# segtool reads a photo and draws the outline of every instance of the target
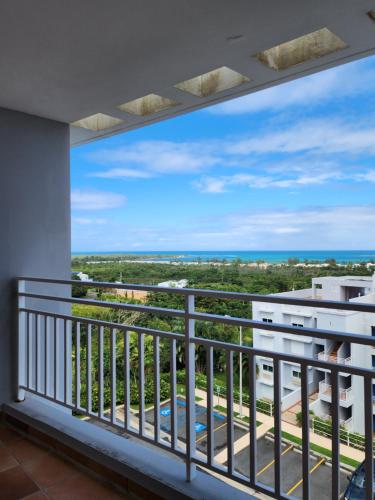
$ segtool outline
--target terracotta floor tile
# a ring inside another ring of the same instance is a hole
[[[48,455],[48,451],[41,447],[26,439],[22,439],[12,443],[8,445],[8,449],[17,460],[22,464],[27,463],[31,461],[38,461],[42,458]]]
[[[87,475],[81,473],[76,476],[63,481],[46,490],[47,495],[53,500],[92,500],[93,498],[96,500],[111,500],[124,499],[129,497],[120,494],[96,480]]]
[[[27,474],[38,484],[41,489],[47,488],[55,484],[73,476],[79,474],[79,470],[67,462],[52,454],[49,453],[38,460],[33,460],[29,462],[25,462],[22,466]]]
[[[19,440],[23,437],[18,433],[7,427],[0,427],[0,441],[6,446]]]
[[[21,466],[17,466],[0,473],[0,483],[1,487],[0,492],[0,496],[1,500],[17,500],[38,491],[38,487],[36,485],[25,473],[22,469]]]
[[[47,500],[48,497],[42,492],[40,491],[37,492],[32,494],[28,496],[23,498],[22,500]]]
[[[2,472],[11,468],[19,465],[17,461],[12,455],[10,452],[10,450],[4,447],[0,447],[0,472]]]

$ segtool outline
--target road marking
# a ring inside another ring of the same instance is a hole
[[[208,434],[207,432],[206,434],[197,439],[196,442],[197,443],[206,438]],[[213,434],[217,431],[225,426],[226,426],[226,421],[225,423],[215,429],[214,428]]]
[[[287,496],[291,495],[303,482],[303,479],[300,479],[295,485],[291,487],[289,491],[287,492]],[[310,475],[317,469],[325,462],[325,458],[321,458],[321,460],[314,465],[310,470],[309,473]]]
[[[256,475],[256,477],[257,477],[267,470],[275,463],[275,459],[274,459],[270,462],[259,471],[258,472]],[[285,455],[288,452],[293,448],[293,445],[291,445],[281,453],[281,456]]]

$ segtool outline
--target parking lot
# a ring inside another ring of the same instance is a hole
[[[196,422],[195,426],[196,434],[196,445],[198,450],[203,453],[206,453],[207,447],[207,408],[196,403],[195,407],[196,415]],[[216,411],[214,413],[214,449],[215,455],[226,448],[227,438],[226,416]],[[184,442],[185,441],[186,421],[186,402],[182,399],[178,397],[177,404],[177,434],[179,439]],[[160,428],[169,435],[171,427],[171,411],[169,403],[163,403],[160,408]],[[234,428],[234,441],[238,440],[247,433],[247,429],[235,423]],[[146,412],[146,421],[152,425],[154,421],[153,409]]]
[[[302,466],[302,454],[291,445],[283,444],[282,448],[281,467],[282,489],[286,494],[299,499],[303,497]],[[332,498],[331,493],[331,468],[326,463],[325,458],[317,458],[311,455],[310,466],[310,478],[311,498],[319,498],[319,500],[329,500]],[[274,486],[274,446],[273,442],[265,437],[257,440],[257,481],[273,488]],[[249,449],[248,446],[235,455],[235,467],[237,471],[246,476],[249,476]],[[346,473],[340,472],[340,487],[342,493],[348,482]]]

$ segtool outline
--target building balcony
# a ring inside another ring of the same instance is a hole
[[[319,396],[323,399],[327,401],[331,401],[332,399],[332,385],[329,384],[323,381],[322,380],[319,384]],[[351,401],[352,389],[351,387],[343,389],[339,389],[339,398],[340,402],[345,403],[350,403]]]
[[[331,363],[335,363],[343,365],[347,365],[351,364],[351,357],[341,357],[336,354],[327,353],[326,351],[323,351],[318,353],[317,357],[318,359],[323,361],[327,361]]]
[[[273,386],[274,416],[270,425],[276,443],[283,443],[281,432],[281,414],[282,362],[298,365],[301,371],[300,390],[303,433],[309,430],[309,395],[311,388],[310,372],[313,368],[330,370],[332,385],[321,381],[318,394],[331,402],[333,434],[339,427],[339,404],[351,402],[351,389],[339,389],[335,399],[333,387],[338,387],[340,373],[337,363],[214,340],[197,335],[198,322],[213,322],[239,327],[259,328],[260,324],[269,331],[346,341],[372,345],[374,339],[352,333],[294,327],[288,324],[264,323],[250,319],[229,317],[201,312],[197,306],[201,298],[267,302],[268,296],[219,291],[169,288],[129,284],[81,282],[80,285],[109,291],[113,288],[176,295],[181,298],[181,307],[175,309],[139,304],[72,297],[70,288],[74,281],[31,278],[19,278],[18,283],[18,401],[4,406],[5,417],[42,435],[50,442],[54,439],[76,460],[83,454],[83,461],[95,470],[97,460],[109,470],[144,489],[158,492],[164,498],[204,497],[209,498],[248,498],[259,493],[275,498],[282,498],[281,456],[284,444],[274,450],[275,479],[259,477],[259,467],[256,449],[262,438],[257,429],[258,419],[262,418],[257,405],[257,357],[272,359],[273,373],[266,373]],[[175,331],[165,331],[119,321],[106,321],[74,315],[70,309],[73,304],[99,307],[114,312],[137,312],[136,319],[150,315],[175,317]],[[372,435],[372,390],[373,370],[347,365],[348,373],[364,378],[365,389],[362,397],[366,410],[366,434]],[[234,385],[234,377],[237,369],[236,356],[241,353],[247,364],[246,377],[248,389],[243,394],[243,413],[247,421],[238,422],[238,393]],[[375,305],[352,304],[319,301],[319,307],[375,311]],[[204,352],[205,366],[203,374],[207,383],[197,389],[197,352]],[[332,477],[339,473],[339,443],[332,440]],[[219,358],[225,376],[225,386],[219,393],[214,377]],[[310,456],[309,444],[302,441],[303,473],[308,475]],[[270,300],[291,305],[300,305],[301,300],[280,296]],[[161,374],[161,355],[169,359],[169,371]],[[215,407],[217,397],[221,412]],[[369,446],[365,456],[372,456]],[[252,458],[244,462],[243,455]],[[181,379],[181,363],[184,371]]]

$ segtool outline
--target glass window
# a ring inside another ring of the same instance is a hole
[[[273,366],[265,364],[263,364],[263,371],[264,371],[272,373],[273,371]]]
[[[272,323],[273,321],[272,319],[268,318],[262,318],[262,321],[266,323]]]

